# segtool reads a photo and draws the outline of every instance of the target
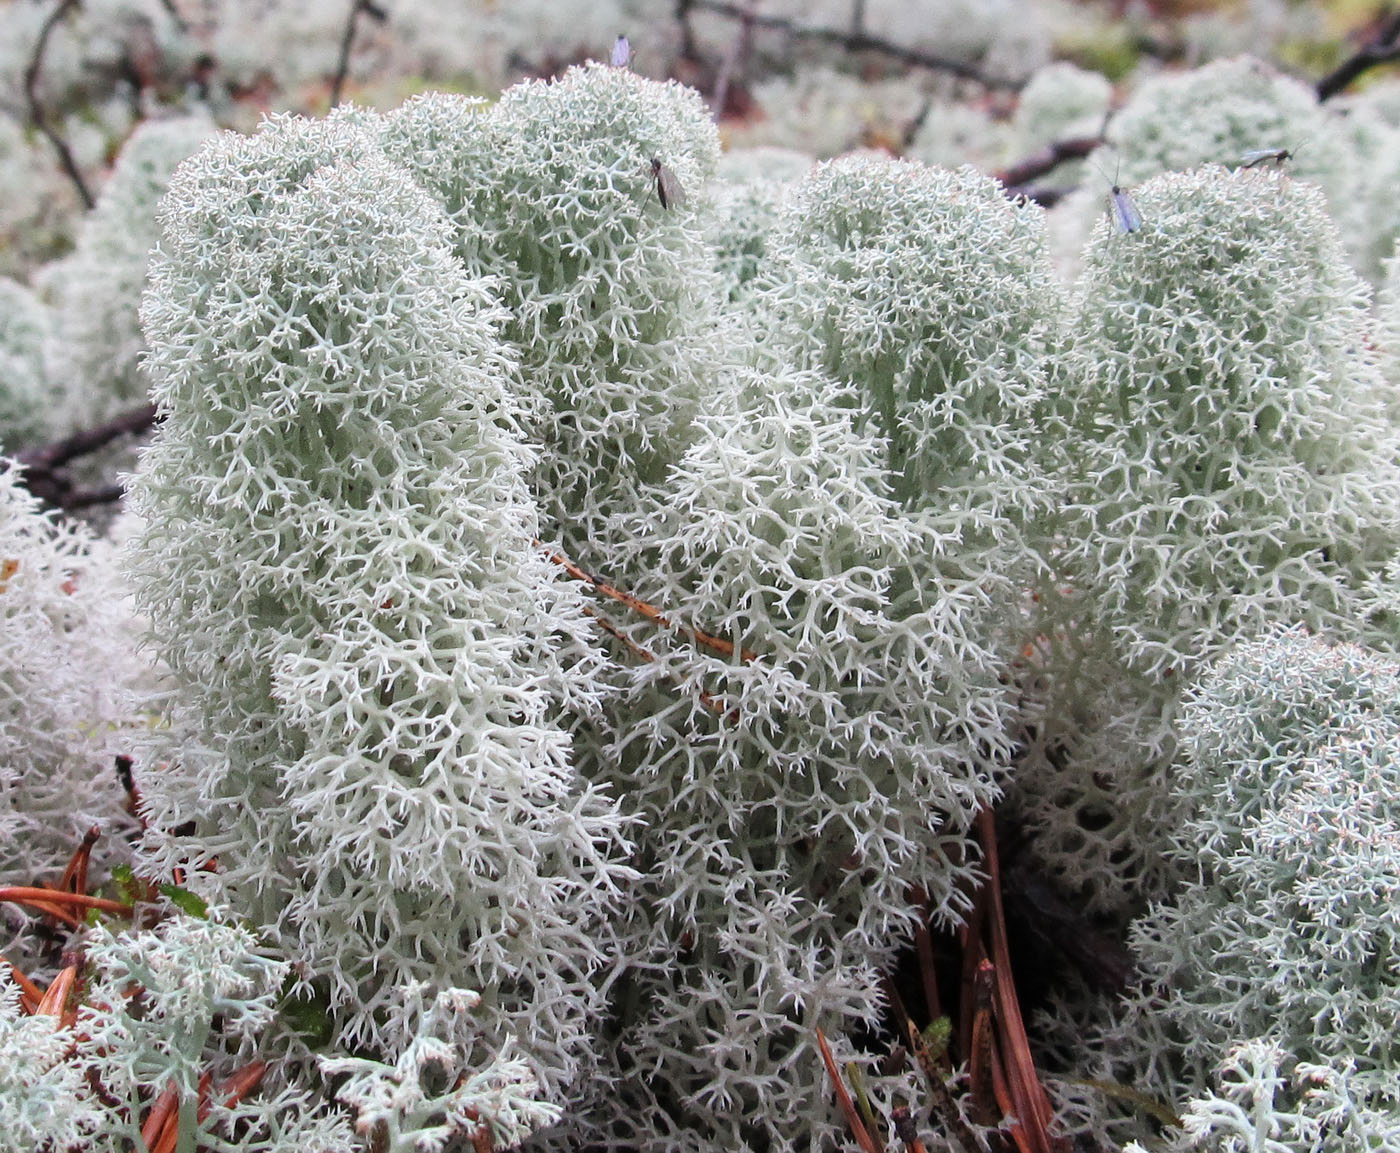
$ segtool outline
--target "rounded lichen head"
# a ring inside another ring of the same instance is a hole
[[[171,723],[145,762],[149,866],[167,869],[218,856],[218,872],[190,870],[190,883],[258,922],[302,962],[302,980],[322,984],[346,1044],[393,1045],[392,989],[412,979],[447,985],[466,973],[486,1000],[484,1045],[518,1033],[543,1082],[556,1088],[575,1071],[596,997],[586,978],[605,948],[601,909],[616,897],[614,865],[622,825],[605,799],[575,783],[560,711],[593,702],[590,643],[578,603],[533,546],[539,519],[524,482],[535,456],[520,440],[511,355],[497,335],[503,316],[487,284],[463,272],[443,210],[381,151],[363,113],[317,121],[274,119],[253,137],[221,136],[177,172],[164,213],[165,234],[143,311],[156,399],[166,417],[131,492],[147,526],[133,548],[133,571],[157,649],[171,668]]]
[[[1171,899],[1135,924],[1132,941],[1148,984],[1131,1004],[1123,1040],[1156,1034],[1151,1053],[1135,1050],[1137,1060],[1158,1062],[1163,1040],[1181,1075],[1179,1090],[1203,1092],[1199,1071],[1223,1061],[1238,1044],[1267,1038],[1297,1062],[1323,1063],[1347,1072],[1357,1109],[1393,1113],[1400,1104],[1400,1045],[1393,1034],[1400,992],[1392,961],[1400,941],[1400,862],[1394,850],[1400,834],[1400,670],[1393,660],[1357,646],[1328,644],[1300,629],[1280,630],[1231,650],[1208,669],[1185,703],[1180,720],[1182,745],[1171,787],[1181,815],[1170,850],[1185,880]]]
[[[784,345],[797,363],[818,368],[855,387],[864,419],[887,444],[887,470],[895,496],[908,506],[979,524],[993,534],[1036,502],[1027,486],[1040,466],[1033,416],[1044,395],[1045,358],[1062,299],[1046,251],[1041,210],[1008,202],[996,182],[967,168],[951,171],[870,156],[821,164],[795,189],[769,244],[766,306],[775,320],[771,339]]]
[[[607,518],[635,510],[639,489],[659,482],[684,449],[690,421],[724,352],[723,326],[716,316],[723,290],[697,225],[719,154],[715,128],[696,92],[648,80],[626,69],[597,64],[571,70],[557,81],[523,83],[509,90],[489,109],[468,100],[437,96],[413,101],[385,120],[385,148],[449,209],[458,229],[459,255],[470,273],[491,277],[509,314],[502,332],[519,357],[529,437],[542,449],[532,483],[551,531],[585,553],[607,540]],[[662,164],[687,194],[685,204],[662,203],[652,161]]]
[[[1125,236],[1103,221],[1086,254],[1057,389],[1055,427],[1071,478],[1070,525],[1063,550],[1073,582],[1091,596],[1098,628],[1111,631],[1124,658],[1151,677],[1188,672],[1231,640],[1281,618],[1346,630],[1353,628],[1356,592],[1400,541],[1400,480],[1396,436],[1379,402],[1364,286],[1348,267],[1319,191],[1279,173],[1209,169],[1161,177],[1136,191],[1143,230]]]

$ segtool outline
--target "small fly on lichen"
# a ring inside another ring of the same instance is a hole
[[[1272,161],[1276,166],[1281,168],[1286,161],[1294,158],[1295,153],[1287,148],[1272,148],[1253,149],[1245,152],[1240,159],[1240,169],[1250,169]]]
[[[1143,228],[1143,219],[1131,195],[1118,184],[1117,172],[1110,184],[1110,190],[1108,200],[1111,218],[1117,231],[1124,234],[1136,233]],[[1099,169],[1101,175],[1108,179],[1103,170]]]
[[[654,180],[658,199],[663,209],[680,208],[686,203],[686,194],[674,172],[654,156],[650,161],[651,174]]]
[[[632,54],[629,40],[626,36],[619,34],[613,46],[610,58],[610,66],[617,68],[629,68]]]
[[[1143,221],[1132,196],[1115,183],[1110,190],[1109,199],[1114,222],[1119,231],[1125,234],[1135,233],[1142,229]]]

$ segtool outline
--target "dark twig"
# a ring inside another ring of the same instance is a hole
[[[50,123],[41,105],[38,94],[38,85],[44,56],[50,36],[59,22],[78,5],[79,0],[60,0],[42,26],[31,57],[24,71],[24,89],[28,113],[33,126],[50,141],[58,155],[60,164],[77,191],[85,208],[90,210],[94,205],[94,200],[82,176],[68,144]]]
[[[51,444],[21,451],[17,456],[20,463],[32,470],[39,470],[57,468],[81,456],[89,454],[121,436],[145,431],[157,423],[158,413],[155,404],[148,404],[128,411],[101,425],[80,431]]]
[[[99,426],[79,431],[57,442],[24,450],[16,454],[16,460],[24,467],[23,480],[33,494],[48,503],[67,510],[120,500],[123,491],[120,485],[105,486],[95,489],[76,489],[61,467],[76,458],[91,453],[124,435],[138,434],[152,427],[158,420],[156,405],[149,404],[129,411]]]
[[[732,77],[739,62],[747,53],[751,42],[754,18],[757,0],[746,0],[743,13],[740,18],[740,27],[733,43],[721,63],[715,83],[712,105],[715,120],[719,121],[723,116]]]
[[[1013,200],[1022,199],[1035,203],[1044,208],[1050,208],[1065,198],[1073,189],[1064,187],[1052,186],[1034,186],[1026,187],[1012,186],[1004,189],[1007,196]]]
[[[1342,91],[1361,75],[1372,68],[1385,63],[1400,60],[1400,10],[1395,10],[1386,17],[1374,36],[1354,54],[1316,84],[1316,90],[1319,101],[1325,101]]]
[[[926,122],[935,102],[932,94],[928,92],[925,96],[918,112],[905,126],[901,138],[900,155],[908,152]]]
[[[388,12],[374,0],[353,0],[352,6],[346,20],[341,40],[337,69],[333,79],[330,95],[330,107],[334,108],[340,103],[344,86],[348,76],[350,55],[359,18],[362,13],[382,24],[388,19]]]
[[[1008,188],[1019,188],[1046,174],[1067,161],[1085,158],[1104,142],[1099,136],[1084,136],[1055,141],[1039,151],[995,173],[995,178]]]
[[[990,89],[1017,91],[1024,86],[1024,81],[986,75],[974,65],[965,61],[916,50],[864,33],[801,25],[785,18],[753,14],[750,18],[754,26],[779,31],[795,39],[807,39],[831,44],[853,53],[865,51],[878,52],[900,63],[942,72],[976,82]],[[743,19],[747,10],[747,4],[730,3],[725,0],[681,0],[684,12],[701,8],[737,19]]]
[[[125,497],[125,486],[117,483],[91,488],[71,488],[56,502],[64,511],[75,511],[81,509],[120,502]]]
[[[681,30],[681,41],[679,49],[679,55],[682,60],[697,61],[699,57],[698,48],[690,18],[692,10],[695,6],[695,0],[676,0],[675,19]]]
[[[159,0],[161,6],[171,18],[176,29],[183,35],[189,33],[189,23],[179,10],[174,0]]]

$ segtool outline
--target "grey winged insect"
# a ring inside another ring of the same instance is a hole
[[[626,36],[620,34],[617,38],[611,51],[610,60],[610,66],[617,68],[626,68],[630,66],[632,53],[630,43]]]
[[[1295,154],[1289,148],[1265,148],[1248,150],[1240,157],[1240,167],[1244,169],[1253,168],[1271,161],[1280,168],[1285,161],[1292,159]]]
[[[1114,179],[1110,182],[1110,190],[1108,199],[1111,217],[1117,231],[1124,234],[1136,233],[1143,228],[1143,219],[1131,195],[1119,186],[1116,173]],[[1100,169],[1100,173],[1107,180],[1106,174]]]
[[[1118,185],[1114,184],[1111,188],[1109,198],[1114,222],[1119,231],[1126,234],[1135,233],[1142,228],[1143,222],[1140,214],[1130,194],[1122,190]]]
[[[686,201],[686,194],[674,172],[654,156],[650,161],[651,174],[654,180],[658,199],[663,209],[670,209],[674,207],[682,207]]]

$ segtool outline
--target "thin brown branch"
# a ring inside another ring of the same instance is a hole
[[[779,31],[795,39],[812,40],[833,45],[851,52],[876,52],[900,63],[946,73],[978,83],[989,89],[1016,91],[1024,86],[1025,81],[987,75],[976,66],[965,61],[913,49],[858,31],[843,31],[836,29],[801,25],[783,17],[755,15],[751,18],[754,26]],[[747,5],[731,3],[726,0],[686,0],[681,11],[688,12],[693,9],[704,9],[733,18],[743,19]]]
[[[56,1017],[62,1020],[66,1015],[69,999],[76,985],[81,965],[75,963],[67,966],[59,972],[43,995],[33,1014],[39,1016],[44,1015]]]
[[[599,627],[628,649],[632,654],[644,663],[654,663],[657,658],[652,652],[631,639],[611,620],[595,610],[584,607],[584,613],[595,621]],[[700,691],[699,700],[710,711],[723,718],[730,712],[723,703],[704,691]]]
[[[724,656],[733,658],[737,647],[730,642],[697,629],[674,622],[655,607],[635,596],[605,582],[583,569],[561,553],[550,550],[536,539],[536,547],[546,548],[547,558],[573,577],[590,585],[601,594],[622,604],[657,624],[688,637],[697,644],[710,648]],[[747,663],[757,659],[757,653],[746,648],[738,648],[741,661]]]
[[[1355,53],[1317,83],[1316,90],[1319,101],[1326,101],[1345,89],[1364,73],[1380,65],[1400,60],[1400,10],[1394,10],[1384,19],[1374,35]]]
[[[59,889],[75,893],[85,893],[87,888],[87,876],[91,852],[101,834],[101,826],[94,825],[87,831],[79,845],[72,855],[59,882]]]
[[[964,1118],[945,1081],[948,1070],[944,1058],[931,1052],[924,1038],[908,1015],[897,993],[891,985],[887,990],[897,1023],[924,1076],[932,1102],[934,1114],[941,1120],[951,1143],[963,1153],[981,1153],[983,1146]]]
[[[1003,1113],[998,1104],[994,1086],[996,1059],[993,1025],[993,1005],[995,974],[992,964],[984,957],[978,963],[974,984],[974,998],[971,1035],[968,1045],[969,1059],[969,1076],[972,1119],[979,1125],[991,1127],[1000,1124]]]
[[[377,22],[383,24],[388,18],[388,12],[373,0],[354,0],[347,16],[341,39],[337,67],[332,83],[329,101],[331,109],[338,106],[341,101],[344,86],[348,77],[351,51],[359,19],[362,14],[369,16]]]
[[[60,0],[42,25],[30,59],[24,71],[24,91],[29,118],[34,128],[46,137],[54,147],[61,166],[75,188],[85,208],[91,210],[95,203],[66,141],[50,123],[39,98],[38,88],[44,57],[49,39],[55,27],[72,10],[77,7],[80,0]]]
[[[1052,1134],[1053,1111],[1046,1092],[1037,1075],[1024,1026],[1012,972],[1004,912],[1001,897],[1001,878],[993,812],[987,807],[977,817],[977,827],[988,878],[983,890],[986,898],[985,930],[986,954],[994,970],[993,1014],[998,1054],[997,1071],[1004,1077],[1009,1109],[1019,1122],[1008,1134],[1023,1153],[1068,1153],[1069,1140]]]
[[[739,63],[747,54],[752,39],[753,25],[757,0],[745,0],[744,11],[740,18],[740,26],[733,42],[721,63],[715,83],[712,105],[714,120],[719,121],[723,116],[733,74]]]
[[[1039,151],[993,174],[1007,188],[1022,186],[1048,173],[1067,161],[1085,158],[1104,142],[1100,136],[1084,136],[1055,141]]]
[[[21,1007],[29,1014],[33,1014],[44,999],[44,992],[17,967],[7,959],[0,958],[9,968],[11,978],[20,990]]]
[[[155,404],[147,404],[131,410],[95,427],[79,431],[51,444],[23,450],[17,454],[17,459],[29,469],[47,470],[59,467],[78,457],[91,453],[123,435],[140,433],[154,426],[160,420]]]
[[[118,901],[77,893],[68,893],[36,886],[10,886],[0,888],[0,901],[37,906],[58,906],[70,905],[82,908],[97,909],[129,916],[134,911],[132,906]]]
[[[815,1032],[821,1055],[834,1089],[840,1107],[854,1138],[864,1153],[879,1153],[879,1148],[863,1123],[839,1073],[833,1056],[823,1032],[819,1027]]]
[[[14,458],[25,467],[21,479],[35,496],[54,506],[71,509],[120,500],[124,491],[121,485],[109,485],[91,489],[77,489],[61,468],[74,459],[92,453],[123,436],[139,434],[154,426],[161,417],[153,403],[130,410],[96,427],[78,431],[56,442],[21,450]]]

